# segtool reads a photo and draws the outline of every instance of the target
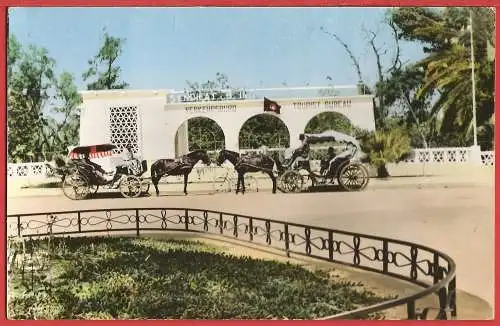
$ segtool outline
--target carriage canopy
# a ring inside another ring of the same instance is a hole
[[[359,147],[359,143],[357,139],[355,137],[336,131],[332,130],[328,130],[321,133],[315,134],[305,134],[306,137],[309,143],[313,143],[329,141],[333,141],[347,143],[351,143],[357,147]]]
[[[81,146],[77,146],[73,148],[69,151],[68,158],[73,159],[82,158],[85,154],[89,155],[89,158],[100,158],[112,156],[112,151],[118,147],[112,144],[95,144],[97,145]]]

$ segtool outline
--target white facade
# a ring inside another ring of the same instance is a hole
[[[161,158],[171,158],[183,154],[187,149],[187,120],[196,117],[204,117],[215,120],[224,132],[226,149],[239,151],[239,132],[244,123],[252,117],[261,114],[272,114],[282,120],[287,127],[290,135],[290,144],[293,148],[298,140],[298,135],[303,132],[308,122],[317,114],[327,111],[337,112],[346,116],[353,125],[369,130],[375,130],[373,102],[372,95],[301,98],[270,98],[281,106],[281,114],[263,113],[263,99],[169,103],[169,92],[152,90],[114,90],[112,91],[86,91],[81,93],[83,99],[80,126],[80,145],[87,145],[105,143],[112,143],[119,146],[129,142],[135,147],[137,154],[147,160],[155,160]],[[178,130],[179,134],[176,147],[175,141]]]

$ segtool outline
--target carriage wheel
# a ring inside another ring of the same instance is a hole
[[[283,191],[287,193],[290,192],[299,192],[302,190],[303,184],[304,182],[303,177],[298,171],[290,170],[288,171],[287,171],[281,176],[280,181],[280,187]]]
[[[62,188],[64,195],[68,198],[72,200],[78,200],[85,199],[91,192],[91,186],[89,186],[87,179],[78,172],[76,172],[66,175],[62,183]]]
[[[368,184],[369,180],[369,174],[367,169],[363,165],[355,163],[349,163],[342,166],[338,175],[338,182],[345,190],[350,191],[360,191],[366,188]]]
[[[142,192],[142,183],[141,181],[138,177],[131,175],[127,176],[126,176],[121,180],[119,185],[122,196],[126,198],[134,198],[139,196]]]
[[[90,185],[89,188],[90,195],[91,194],[93,195],[96,194],[99,188],[99,185]]]

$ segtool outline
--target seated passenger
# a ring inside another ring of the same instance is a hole
[[[341,153],[333,157],[329,162],[328,174],[334,173],[337,171],[335,171],[338,167],[339,164],[353,154],[352,149],[349,147]]]
[[[96,175],[101,179],[106,182],[113,180],[115,173],[111,172],[107,172],[98,164],[94,162],[92,162],[89,158],[89,154],[84,152],[82,161],[88,165],[92,167]]]
[[[321,169],[320,174],[327,174],[331,171],[330,170],[331,163],[336,156],[335,150],[334,147],[330,146],[328,149],[326,159],[322,161],[321,165]]]
[[[124,167],[130,170],[130,171],[133,175],[137,175],[141,174],[142,170],[142,166],[140,161],[133,156],[132,146],[131,145],[127,145],[123,150],[122,152],[123,166]]]

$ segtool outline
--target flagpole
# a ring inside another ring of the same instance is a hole
[[[471,67],[472,73],[471,71],[472,93],[472,99],[473,121],[473,126],[474,142],[474,146],[478,146],[477,139],[477,133],[476,110],[476,101],[475,78],[475,65],[474,50],[473,27],[472,13],[472,9],[469,9],[470,31],[471,54]]]

